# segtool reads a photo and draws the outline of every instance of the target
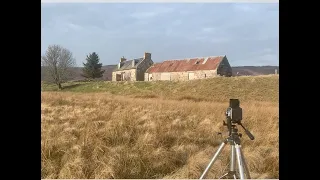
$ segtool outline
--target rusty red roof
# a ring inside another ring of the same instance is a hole
[[[187,71],[208,70],[215,70],[218,66],[225,56],[210,56],[208,57],[190,58],[186,59],[174,60],[167,60],[161,63],[157,63],[152,66],[146,71],[147,73],[164,72],[180,72]]]

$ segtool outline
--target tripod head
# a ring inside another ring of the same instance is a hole
[[[254,140],[254,136],[253,135],[250,131],[245,128],[241,122],[236,124],[232,124],[230,121],[229,123],[225,123],[225,121],[223,121],[223,125],[228,127],[229,135],[230,136],[235,133],[237,133],[238,129],[237,131],[237,124],[241,126],[245,131],[245,132],[250,139],[250,140]],[[241,133],[240,136],[241,138]],[[228,122],[228,120],[226,121]]]
[[[240,101],[237,99],[230,99],[229,103],[229,107],[227,109],[225,113],[226,117],[226,123],[224,120],[222,125],[227,126],[229,132],[229,136],[233,135],[231,134],[233,133],[237,133],[237,129],[236,126],[239,125],[245,130],[245,132],[251,140],[254,140],[254,137],[251,132],[244,127],[241,122],[242,118],[242,109],[240,106]]]

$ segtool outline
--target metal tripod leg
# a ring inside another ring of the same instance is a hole
[[[237,158],[238,163],[238,167],[240,176],[240,179],[245,179],[244,173],[244,169],[243,164],[244,166],[243,162],[243,158],[241,152],[241,145],[236,144],[235,146]]]
[[[245,160],[245,158],[241,149],[240,148],[240,152],[242,157],[242,161],[244,165],[246,177],[247,179],[251,179],[251,178],[247,164]]]
[[[232,177],[235,179],[237,178],[236,175],[235,167],[236,163],[235,165],[236,161],[236,154],[235,145],[233,144],[231,145],[230,164],[230,168],[229,172],[223,175],[218,179],[221,179],[227,177],[228,177],[229,180],[231,176]]]
[[[207,174],[209,170],[213,164],[217,159],[218,157],[221,153],[227,142],[228,141],[224,141],[220,146],[218,150],[217,151],[208,165],[203,173],[200,178],[201,179],[205,178],[205,177]]]

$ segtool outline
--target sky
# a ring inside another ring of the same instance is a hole
[[[70,50],[75,58],[78,66],[82,66],[88,54],[94,52],[98,54],[103,65],[116,65],[122,56],[128,59],[143,57],[144,52],[150,52],[154,62],[161,62],[165,60],[212,56],[226,55],[231,66],[250,66],[279,65],[279,3],[264,3],[166,3],[62,3],[42,3],[41,8],[41,54],[44,54],[49,45],[58,44]]]

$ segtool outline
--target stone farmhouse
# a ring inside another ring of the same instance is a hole
[[[145,52],[143,57],[130,60],[126,60],[126,58],[122,57],[119,62],[117,67],[113,70],[112,75],[112,81],[144,81],[144,74],[148,68],[152,65],[153,65],[153,62],[151,58],[151,53]]]
[[[226,56],[214,56],[194,58],[185,59],[177,60],[167,60],[161,63],[157,63],[153,65],[147,69],[144,77],[145,81],[171,80],[172,81],[184,81],[189,80],[210,78],[220,76],[224,76],[228,77],[232,76],[232,69],[230,65]]]

